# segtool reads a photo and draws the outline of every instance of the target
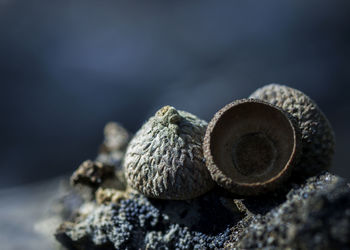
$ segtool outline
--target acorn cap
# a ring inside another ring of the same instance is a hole
[[[290,116],[279,108],[263,101],[250,99],[244,99],[230,103],[217,112],[209,124],[206,131],[203,148],[207,166],[212,177],[218,184],[233,193],[243,195],[256,195],[266,192],[275,188],[290,175],[291,170],[298,158],[298,153],[300,149],[300,139],[298,130]]]
[[[330,124],[326,117],[314,101],[304,93],[300,91],[290,87],[277,84],[270,84],[256,90],[250,97],[262,100],[278,106],[294,118],[301,134],[302,151],[299,163],[294,169],[294,175],[303,178],[315,175],[331,167],[334,153],[335,143],[334,134]]]
[[[187,112],[177,110],[173,107],[169,106],[165,106],[158,111],[147,121],[135,135],[128,145],[124,160],[125,176],[130,186],[146,196],[161,199],[185,200],[194,198],[203,194],[213,188],[214,183],[205,164],[202,148],[202,144],[207,125],[206,122]]]

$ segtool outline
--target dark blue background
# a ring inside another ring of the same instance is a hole
[[[350,178],[350,172],[347,159],[350,136],[350,95],[349,91],[350,75],[350,1],[162,1],[158,2],[146,1],[137,3],[110,1],[22,1],[0,0],[0,109],[1,113],[0,124],[0,188],[42,180],[70,172],[86,159],[95,157],[98,146],[101,142],[104,124],[110,120],[119,121],[134,133],[154,111],[166,104],[191,112],[207,120],[224,105],[236,99],[246,97],[257,88],[271,82],[283,83],[302,90],[315,100],[326,114],[336,131],[337,149],[333,172]]]

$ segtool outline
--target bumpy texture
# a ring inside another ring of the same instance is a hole
[[[229,211],[217,200],[217,196],[212,194],[203,199],[203,196],[190,202],[184,201],[169,201],[159,200],[153,201],[140,194],[136,194],[129,199],[121,201],[118,205],[114,204],[96,206],[84,207],[79,211],[79,216],[74,223],[70,222],[63,223],[56,232],[56,238],[65,246],[70,249],[213,249],[222,248],[225,242],[229,240],[230,230],[230,223],[233,223],[240,218],[238,213],[234,214]]]
[[[93,186],[97,186],[101,184],[103,180],[109,177],[114,175],[114,166],[105,164],[97,161],[94,162],[90,160],[85,160],[79,167],[72,175],[71,177],[71,181],[72,185],[82,184],[83,185]]]
[[[296,173],[306,176],[311,176],[330,168],[332,159],[334,152],[334,136],[333,131],[328,121],[325,116],[313,100],[300,91],[286,86],[275,84],[269,84],[255,91],[250,97],[263,100],[275,105],[281,108],[293,116],[297,122],[301,133],[302,147],[302,153],[300,163],[294,168]]]
[[[170,201],[149,199],[140,194],[133,195],[117,204],[99,205],[90,202],[83,204],[77,212],[78,216],[72,222],[64,222],[57,231],[55,236],[61,243],[69,249],[223,249],[350,249],[350,189],[346,181],[328,173],[324,173],[316,177],[312,177],[302,184],[292,184],[279,192],[265,196],[241,199],[235,199],[221,196],[219,192],[210,192],[191,201]]]
[[[345,180],[334,176],[328,173],[319,176],[310,178],[304,185],[293,188],[288,194],[285,201],[280,205],[266,213],[255,213],[254,209],[250,209],[252,214],[247,216],[244,229],[237,232],[238,237],[231,243],[226,245],[236,247],[239,249],[324,249],[350,249],[350,189]],[[257,205],[257,201],[251,201],[248,203]]]
[[[187,112],[183,111],[178,111],[174,108],[169,106],[165,106],[146,122],[136,134],[129,144],[126,153],[124,161],[125,174],[129,185],[140,192],[147,196],[162,199],[170,199],[181,200],[194,198],[210,190],[214,185],[209,173],[205,165],[202,149],[202,143],[207,124],[206,122]]]

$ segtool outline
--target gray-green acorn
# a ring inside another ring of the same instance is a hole
[[[145,123],[132,139],[128,145],[124,160],[125,175],[129,185],[143,194],[149,197],[164,199],[184,200],[194,198],[203,194],[212,188],[214,184],[206,167],[203,155],[202,146],[203,139],[207,126],[206,122],[187,112],[176,110],[174,107],[166,106],[161,109]]]

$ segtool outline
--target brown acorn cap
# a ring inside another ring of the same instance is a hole
[[[221,186],[233,193],[244,195],[254,195],[266,192],[275,188],[290,175],[291,169],[297,160],[300,149],[300,136],[297,127],[291,117],[285,112],[279,108],[273,105],[263,101],[252,99],[244,99],[230,103],[217,112],[209,124],[205,135],[203,147],[206,164],[213,179]]]

